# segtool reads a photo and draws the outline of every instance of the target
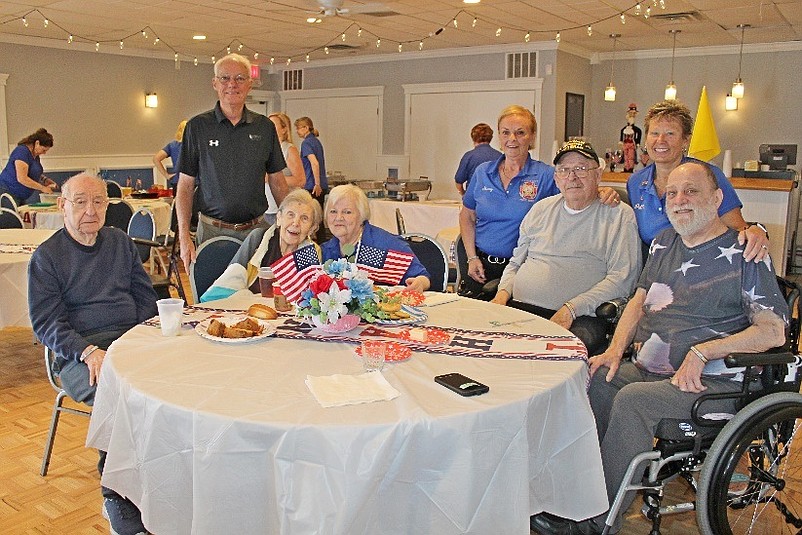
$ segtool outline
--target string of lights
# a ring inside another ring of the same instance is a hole
[[[338,43],[347,41],[349,35],[363,40],[365,34],[374,40],[377,49],[383,45],[397,48],[398,52],[406,50],[423,50],[427,40],[434,39],[446,31],[459,29],[461,25],[469,25],[472,30],[485,27],[490,29],[497,38],[510,33],[518,34],[524,43],[529,43],[534,35],[551,35],[558,44],[566,32],[584,30],[590,38],[593,33],[593,26],[618,18],[622,25],[626,25],[627,17],[651,17],[653,9],[666,10],[666,0],[646,0],[637,2],[626,9],[590,23],[559,28],[545,29],[533,29],[512,25],[499,25],[493,21],[476,15],[466,10],[460,10],[446,23],[424,36],[414,39],[400,41],[381,36],[351,20],[344,30],[338,30],[331,39],[323,44],[292,55],[281,58],[258,50],[244,43],[238,38],[233,38],[227,46],[211,56],[211,61],[215,62],[217,58],[234,51],[252,56],[257,62],[260,58],[269,58],[269,64],[273,65],[278,61],[282,61],[289,65],[294,61],[302,59],[309,63],[318,52],[324,57],[330,54],[330,47]],[[103,46],[118,46],[122,51],[127,40],[142,38],[151,42],[153,46],[161,46],[172,52],[176,64],[183,60],[192,62],[196,67],[199,63],[198,55],[181,52],[175,47],[161,39],[155,30],[148,25],[137,31],[114,39],[97,40],[73,32],[48,17],[38,9],[33,9],[21,16],[16,16],[0,22],[0,26],[21,22],[26,29],[32,24],[31,16],[40,17],[44,28],[54,27],[64,32],[68,44],[79,42],[94,44],[95,51],[99,52]]]

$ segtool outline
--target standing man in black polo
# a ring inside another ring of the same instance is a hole
[[[198,244],[213,237],[224,235],[243,240],[253,228],[266,225],[262,216],[268,207],[263,185],[267,181],[278,204],[289,191],[282,171],[286,166],[274,125],[268,118],[245,108],[245,100],[252,87],[249,59],[237,54],[230,54],[215,62],[213,85],[220,99],[214,109],[194,117],[187,123],[182,144],[180,173],[176,201],[181,257],[187,270],[196,257],[195,245],[190,238],[190,226],[195,178],[199,179],[200,195],[199,218],[197,236]]]

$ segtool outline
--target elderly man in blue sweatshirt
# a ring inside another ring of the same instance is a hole
[[[157,313],[156,295],[136,248],[126,233],[116,228],[104,226],[108,198],[105,183],[94,175],[80,174],[70,178],[64,185],[57,205],[64,215],[64,227],[39,246],[33,255],[29,267],[29,307],[32,326],[36,336],[56,353],[55,367],[65,390],[74,400],[92,405],[107,347],[129,329]],[[110,520],[112,534],[124,535],[146,533],[137,506],[110,489],[103,487],[103,514]],[[98,467],[102,474],[106,453],[101,451]]]

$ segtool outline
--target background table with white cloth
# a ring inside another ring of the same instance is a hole
[[[23,205],[18,208],[18,212],[23,219],[26,228],[47,229],[59,229],[63,227],[63,214],[54,206],[37,206]],[[153,214],[156,225],[157,235],[163,235],[169,230],[171,207],[169,203],[158,199],[125,199],[133,208],[135,212],[143,208],[149,209]]]
[[[423,308],[429,316],[427,325],[491,332],[521,333],[497,336],[521,351],[515,358],[483,358],[417,351],[406,361],[387,365],[382,374],[401,395],[389,401],[322,409],[305,385],[306,375],[359,374],[363,368],[354,351],[357,341],[322,341],[274,338],[248,343],[219,343],[202,338],[185,326],[178,337],[162,337],[157,326],[139,325],[114,342],[106,355],[86,444],[108,451],[102,482],[138,504],[147,528],[154,533],[193,534],[246,533],[388,534],[529,533],[529,515],[544,511],[579,520],[605,511],[607,502],[595,425],[586,394],[587,366],[583,358],[531,360],[536,344],[521,346],[521,336],[547,335],[576,350],[576,339],[557,325],[515,309],[454,296],[456,301]],[[456,371],[490,386],[489,394],[465,398],[433,382],[434,376]],[[270,302],[243,290],[228,299],[206,304],[219,308],[242,309],[252,302]]]
[[[406,231],[422,233],[434,237],[443,229],[457,227],[459,226],[459,213],[462,205],[460,201],[448,200],[411,201],[404,202],[379,199],[369,199],[371,213],[370,222],[375,225],[397,235],[396,209],[399,209],[404,219]]]
[[[35,248],[53,234],[54,230],[30,229],[0,229],[0,328],[11,326],[30,326],[28,303],[28,265]]]

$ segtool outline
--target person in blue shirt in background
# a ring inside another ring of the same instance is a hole
[[[35,132],[19,141],[17,146],[10,154],[6,165],[0,174],[0,194],[9,193],[19,205],[39,202],[39,193],[51,193],[58,188],[56,183],[44,176],[40,156],[46,154],[53,145],[53,137],[45,128],[40,128]]]
[[[456,188],[460,195],[464,195],[471,177],[478,166],[484,162],[496,160],[501,156],[501,152],[490,146],[493,136],[493,131],[491,127],[484,123],[479,123],[472,128],[470,133],[474,148],[465,153],[462,157],[455,176]]]
[[[161,149],[154,155],[152,160],[159,174],[164,177],[168,185],[173,191],[173,195],[175,195],[178,182],[181,145],[183,139],[183,135],[187,120],[182,120],[179,124],[174,139]],[[163,165],[163,161],[169,157],[172,161],[174,173],[171,175]]]

